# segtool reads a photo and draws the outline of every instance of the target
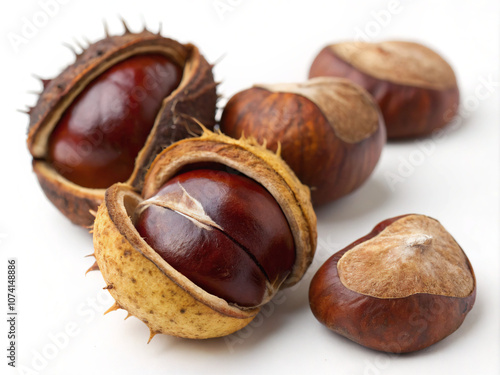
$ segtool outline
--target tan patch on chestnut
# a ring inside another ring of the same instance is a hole
[[[465,254],[453,238],[438,221],[422,215],[408,215],[394,222],[373,238],[358,245],[345,253],[340,259],[337,266],[340,279],[344,286],[358,293],[379,298],[402,298],[418,293],[424,293],[454,297],[466,297],[471,293],[474,287],[474,279],[469,267]]]
[[[357,143],[371,136],[379,128],[379,113],[378,106],[366,90],[346,79],[329,77],[317,77],[302,83],[260,84],[253,87],[262,88],[274,92],[292,93],[303,96],[316,104],[334,130],[335,134],[343,141],[349,143]],[[352,115],[354,112],[356,116]]]
[[[456,77],[450,65],[438,54],[432,50],[418,43],[399,41],[387,41],[382,43],[350,42],[339,43],[329,46],[333,53],[356,68],[374,77],[395,83],[434,89],[447,89],[456,87]]]

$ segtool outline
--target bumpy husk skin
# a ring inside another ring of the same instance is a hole
[[[154,263],[144,256],[143,252],[148,246],[126,221],[129,213],[118,204],[118,196],[125,194],[129,202],[139,202],[142,198],[134,193],[128,185],[117,184],[106,192],[106,203],[99,208],[94,227],[94,243],[96,260],[107,284],[107,288],[119,306],[140,319],[149,327],[152,335],[160,333],[189,338],[199,339],[223,336],[242,328],[252,320],[260,309],[241,311],[230,307],[225,301],[211,297],[210,302],[203,302],[204,292],[173,269],[164,274]],[[214,304],[220,307],[216,311],[213,307]]]
[[[139,190],[142,186],[144,177],[148,167],[161,150],[172,143],[191,135],[194,129],[192,123],[184,115],[193,117],[204,123],[209,128],[213,127],[217,100],[216,87],[210,66],[196,47],[190,44],[181,44],[175,41],[147,31],[139,33],[131,33],[127,31],[124,35],[108,37],[91,45],[81,54],[77,56],[76,61],[51,81],[44,81],[44,89],[35,107],[31,110],[27,144],[33,158],[33,169],[46,195],[57,208],[74,223],[83,226],[91,225],[94,219],[88,210],[95,210],[103,200],[105,189],[90,189],[79,186],[65,179],[46,160],[48,138],[64,111],[73,101],[86,85],[111,66],[133,55],[150,52],[164,54],[183,68],[183,75],[180,85],[166,98],[145,145],[138,155],[133,173],[127,182]]]
[[[429,135],[434,131],[443,127],[452,120],[458,111],[459,101],[459,90],[457,84],[444,88],[427,87],[423,85],[413,85],[379,78],[357,67],[353,63],[342,58],[335,52],[336,44],[323,48],[313,62],[310,69],[309,77],[329,76],[336,77],[346,77],[367,90],[376,100],[383,114],[387,131],[387,138],[392,139],[400,139],[421,137]],[[406,42],[390,42],[394,43],[411,44]],[[404,70],[405,62],[401,64]],[[418,45],[419,49],[425,47]]]
[[[320,322],[333,331],[369,348],[385,352],[398,353],[406,353],[421,350],[443,339],[458,329],[473,306],[476,298],[476,283],[472,266],[466,257],[467,264],[474,280],[474,290],[465,298],[419,293],[402,298],[378,298],[358,293],[344,286],[339,276],[337,264],[345,253],[356,246],[376,236],[391,224],[408,215],[403,215],[381,222],[368,234],[336,253],[323,264],[312,279],[309,292],[310,307],[314,315]]]
[[[142,320],[150,327],[152,334],[163,333],[186,338],[207,338],[227,335],[243,327],[253,319],[260,308],[242,309],[204,291],[174,269],[153,250],[139,235],[131,219],[135,206],[142,200],[153,196],[161,186],[183,168],[192,164],[208,162],[226,165],[248,176],[265,187],[280,205],[293,233],[296,251],[296,262],[291,273],[281,287],[291,286],[301,279],[311,262],[315,251],[317,238],[316,219],[310,200],[309,190],[301,184],[291,170],[278,156],[251,140],[237,140],[205,130],[201,137],[186,139],[173,144],[158,155],[147,174],[141,196],[126,184],[116,184],[107,190],[105,202],[100,206],[94,226],[94,241],[96,261],[112,295],[120,307]]]

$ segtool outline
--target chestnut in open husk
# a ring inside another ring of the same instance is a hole
[[[96,261],[107,285],[107,289],[116,301],[115,308],[123,308],[146,323],[151,331],[151,336],[160,333],[189,338],[207,338],[227,335],[247,325],[279,289],[293,285],[301,279],[312,260],[316,245],[316,219],[310,200],[309,191],[278,156],[250,139],[237,140],[206,130],[201,137],[185,139],[169,146],[156,158],[146,176],[142,192],[119,182],[107,190],[104,202],[99,208],[94,225],[94,244]]]
[[[421,44],[402,41],[388,41],[379,43],[357,42],[344,42],[330,45],[321,50],[311,65],[309,77],[329,76],[346,78],[360,85],[373,95],[380,107],[384,117],[388,139],[419,137],[431,134],[435,130],[443,127],[452,120],[458,111],[459,99],[459,90],[453,69],[439,54]]]
[[[385,352],[404,353],[423,349],[441,340],[457,330],[474,304],[476,293],[476,282],[472,267],[466,255],[453,238],[439,222],[427,216],[411,214],[397,217],[381,222],[368,234],[335,254],[322,265],[311,281],[309,294],[310,306],[313,313],[320,322],[332,330],[364,346]]]
[[[292,84],[257,85],[234,95],[226,105],[221,118],[220,127],[222,132],[232,137],[251,136],[266,144],[272,150],[279,150],[280,154],[303,183],[311,188],[311,194],[314,205],[321,205],[337,199],[353,191],[363,184],[375,168],[386,140],[384,123],[378,107],[371,96],[361,87],[345,79],[324,77],[312,79],[304,83]]]
[[[43,80],[44,88],[35,107],[31,109],[27,143],[33,158],[33,169],[45,194],[58,209],[74,223],[84,226],[91,225],[94,218],[89,211],[95,211],[104,198],[105,189],[117,182],[124,182],[140,190],[147,169],[157,154],[164,148],[174,142],[191,135],[195,128],[186,118],[195,117],[209,128],[213,128],[217,95],[211,67],[194,45],[180,43],[145,30],[139,33],[132,33],[127,29],[124,35],[110,36],[91,45],[76,57],[76,61],[53,80]]]

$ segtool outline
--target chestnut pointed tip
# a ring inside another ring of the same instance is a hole
[[[52,80],[53,79],[45,79],[36,74],[32,73],[31,75],[36,79],[40,81],[42,83],[43,87],[44,90],[49,84]]]
[[[157,35],[160,35],[161,37],[162,29],[162,23],[160,20],[158,28]]]
[[[96,217],[97,215],[97,211],[93,210],[94,209],[89,209],[89,213],[93,216]],[[88,227],[93,227],[93,225],[92,225]]]
[[[27,107],[29,108],[21,109],[16,109],[17,112],[28,115],[28,117],[31,113],[33,108]]]
[[[276,155],[281,157],[281,153],[282,147],[281,141],[278,141],[276,153]]]
[[[211,69],[212,68],[220,63],[226,58],[227,54],[228,53],[224,53],[222,54],[216,59],[214,63],[210,64]]]
[[[98,262],[94,262],[94,263],[85,273],[86,276],[89,272],[94,271],[98,271],[99,269],[99,267],[97,263]]]
[[[103,315],[105,315],[109,313],[117,310],[122,308],[116,301],[115,302],[109,309],[105,311]]]
[[[192,116],[179,112],[175,114],[177,115],[177,116],[188,120],[193,122],[195,124],[200,128],[201,133],[205,133],[209,130],[203,125],[203,123],[196,118]],[[185,124],[187,132],[194,137],[200,136],[201,134],[196,132],[192,129],[186,124]]]
[[[103,26],[105,37],[108,38],[110,37],[110,33],[108,24],[106,20],[101,21],[103,22]]]
[[[153,338],[154,337],[156,336],[158,332],[153,331],[150,327],[148,327],[150,330],[150,334],[147,344],[149,344]]]
[[[145,15],[141,13],[140,16],[141,21],[142,25],[142,31],[140,32],[145,32],[150,31],[147,28],[146,24],[146,20],[144,16]]]
[[[64,42],[63,41],[62,45],[67,48],[77,57],[81,56],[80,55],[80,53],[78,53],[75,47],[68,43]]]
[[[125,20],[122,16],[119,16],[119,19],[122,24],[124,28],[124,35],[127,34],[131,34],[131,32],[128,25],[127,24]]]
[[[76,46],[82,50],[80,51],[84,51],[86,48],[77,38],[73,37],[73,39],[72,39]]]

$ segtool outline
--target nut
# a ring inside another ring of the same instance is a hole
[[[459,327],[474,304],[476,293],[476,284],[473,269],[464,252],[442,225],[437,221],[427,216],[412,214],[389,219],[378,224],[373,231],[335,254],[322,265],[312,280],[309,293],[311,311],[318,320],[332,330],[364,346],[381,351],[397,353],[411,352],[426,348],[451,334]]]
[[[454,332],[459,327],[474,304],[476,296],[476,282],[473,269],[464,252],[442,225],[436,220],[426,216],[413,214],[395,217],[381,222],[368,234],[335,254],[322,265],[312,280],[309,291],[309,300],[312,312],[318,320],[332,330],[364,346],[385,352],[404,353],[424,349]]]
[[[152,337],[158,332],[188,338],[206,338],[224,336],[244,327],[253,319],[260,309],[279,289],[293,285],[301,279],[312,260],[316,245],[316,222],[307,187],[303,186],[289,168],[278,156],[251,140],[237,140],[206,130],[201,137],[182,140],[171,145],[156,158],[147,174],[141,195],[125,184],[116,184],[107,190],[104,203],[99,208],[94,226],[94,242],[96,262],[117,305],[143,321],[150,327]],[[229,264],[226,258],[232,259],[235,264]]]
[[[147,168],[162,149],[175,141],[189,136],[195,127],[186,120],[187,116],[195,117],[211,128],[214,124],[216,96],[216,88],[210,66],[195,46],[188,44],[184,45],[175,41],[147,31],[132,33],[127,30],[124,35],[107,37],[91,45],[82,53],[76,57],[76,61],[53,80],[43,80],[44,88],[35,107],[30,110],[30,120],[27,143],[33,158],[33,168],[46,195],[58,209],[74,223],[84,226],[91,225],[94,218],[88,210],[96,210],[103,199],[105,189],[116,182],[125,182],[137,188],[141,188]]]
[[[457,113],[459,101],[459,92],[454,72],[450,66],[440,55],[428,48],[416,43],[400,41],[388,41],[380,43],[346,42],[329,45],[320,52],[312,64],[309,77],[326,76],[345,77],[362,86],[374,96],[380,107],[384,117],[388,138],[405,138],[425,136],[446,125]]]
[[[294,84],[258,85],[238,93],[229,100],[222,115],[220,126],[222,132],[233,137],[244,135],[250,135],[261,141],[265,141],[270,149],[277,150],[303,183],[310,187],[313,203],[319,205],[335,200],[355,190],[369,177],[377,163],[385,141],[385,130],[378,106],[364,89],[344,79],[324,77],[312,79],[304,83]]]
[[[167,263],[206,291],[240,307],[255,307],[267,302],[290,273],[295,261],[295,248],[292,234],[287,221],[275,199],[260,185],[245,176],[206,167],[179,174],[167,182],[155,195],[139,204],[135,211],[135,226],[142,237]]]

